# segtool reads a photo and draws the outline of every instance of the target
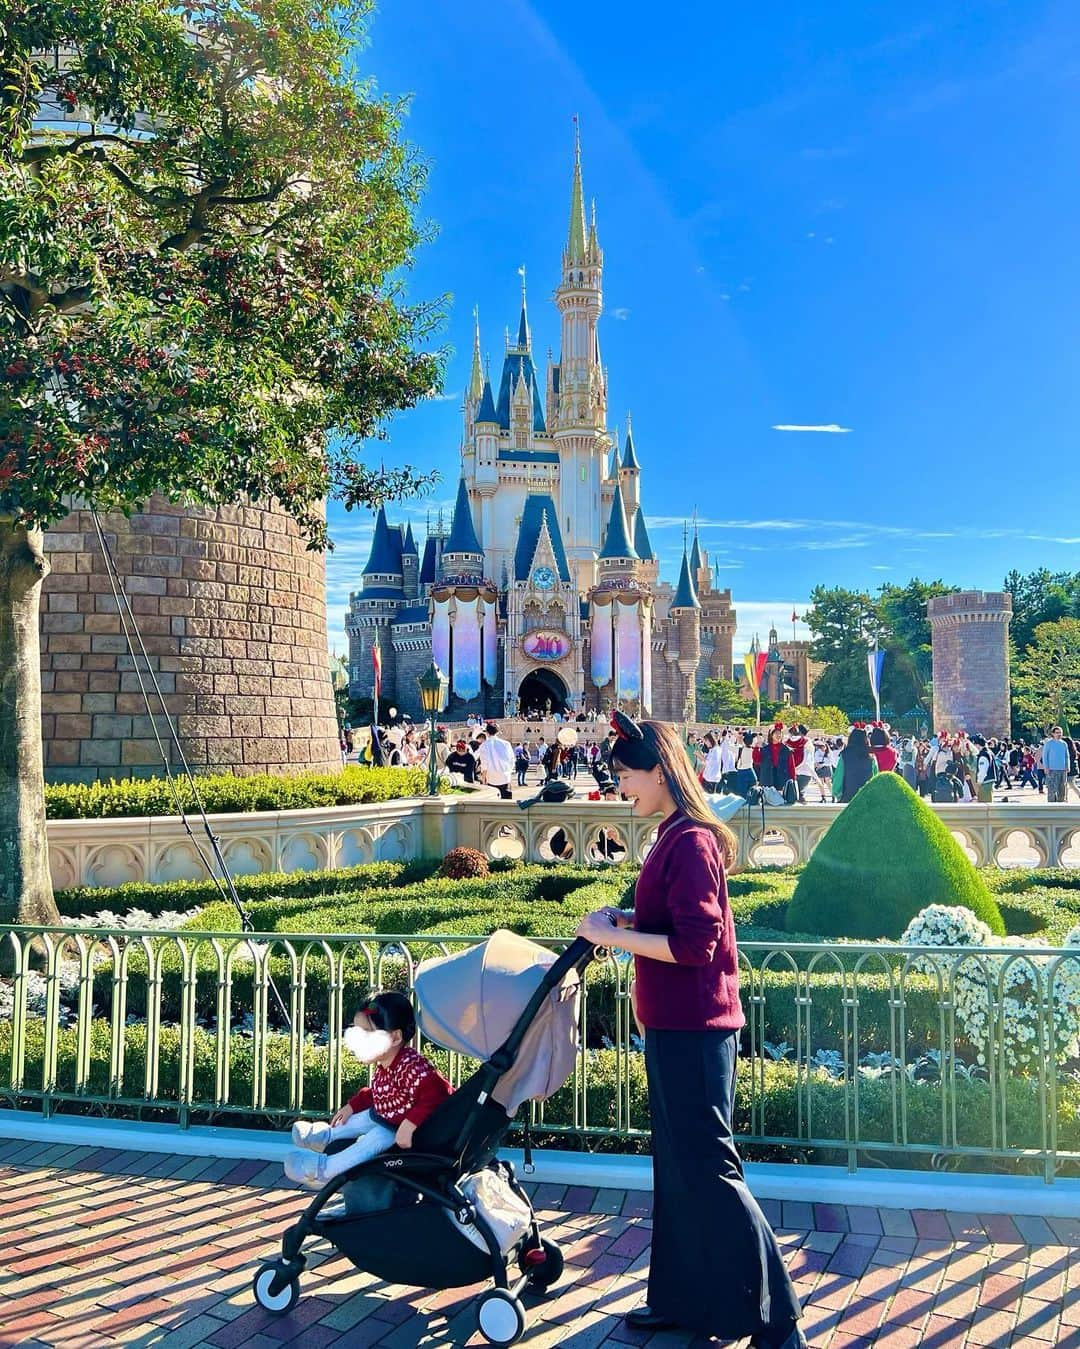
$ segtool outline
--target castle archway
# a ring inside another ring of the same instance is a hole
[[[527,715],[532,712],[547,713],[549,703],[551,713],[559,712],[565,714],[569,711],[569,692],[566,684],[560,676],[552,670],[541,668],[530,671],[522,681],[518,691],[519,705],[523,714]]]

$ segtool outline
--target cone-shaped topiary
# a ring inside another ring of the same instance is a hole
[[[930,904],[964,905],[1000,936],[1005,932],[1002,916],[981,877],[944,824],[897,773],[885,772],[875,775],[846,806],[814,850],[785,913],[787,930],[853,938],[898,938],[914,916]]]

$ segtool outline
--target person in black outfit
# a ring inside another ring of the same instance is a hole
[[[459,739],[455,744],[454,748],[448,755],[444,766],[448,772],[460,774],[466,783],[475,783],[477,776],[477,761],[474,754],[469,750],[465,739]]]

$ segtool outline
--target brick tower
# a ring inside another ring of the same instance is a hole
[[[189,763],[196,772],[223,769],[237,773],[335,770],[341,763],[328,657],[324,560],[307,549],[295,523],[278,508],[236,507],[190,510],[155,497],[141,514],[103,516],[103,526]],[[46,552],[52,569],[42,592],[43,735],[47,778],[52,781],[89,781],[96,778],[157,775],[162,768],[89,511],[76,510],[46,534]]]
[[[1008,735],[1010,728],[1010,694],[1008,628],[1012,614],[1012,596],[1006,592],[961,591],[928,600],[928,612],[932,633],[934,729],[953,730],[964,729],[989,736]]]

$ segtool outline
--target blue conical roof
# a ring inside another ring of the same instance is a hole
[[[639,558],[644,561],[654,561],[654,555],[647,532],[643,511],[639,508],[635,514],[634,529],[634,546]]]
[[[629,539],[624,503],[620,485],[616,483],[613,497],[611,513],[604,545],[599,555],[600,558],[636,559],[638,555]]]
[[[470,554],[480,556],[484,554],[476,534],[465,480],[463,476],[459,481],[459,485],[450,534],[444,546],[444,553]]]
[[[631,469],[640,471],[640,466],[636,456],[631,429],[628,424],[627,432],[625,440],[622,464],[622,469]]]
[[[692,575],[695,579],[698,572],[702,565],[702,561],[699,543],[698,535],[695,528],[695,533],[692,546],[689,563]]]
[[[420,584],[434,584],[437,576],[437,548],[435,538],[429,534],[426,540],[425,549],[418,580]]]
[[[530,346],[530,335],[528,322],[526,302],[523,295],[519,326],[517,344],[522,349],[528,350]]]
[[[380,506],[376,519],[371,552],[363,574],[379,574],[398,575],[402,574],[401,553],[401,534],[399,528],[392,529],[388,526],[384,507]]]
[[[685,548],[684,549],[679,580],[671,606],[671,610],[680,609],[698,608],[700,607]]]
[[[497,417],[492,389],[489,379],[485,378],[480,403],[475,419],[477,423],[486,422],[497,423]]]
[[[405,534],[403,546],[403,554],[409,554],[414,556],[418,556],[418,551],[412,531],[411,522],[407,524]]]

